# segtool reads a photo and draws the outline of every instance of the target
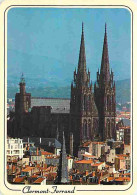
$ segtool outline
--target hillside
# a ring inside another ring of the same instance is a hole
[[[37,82],[37,86],[33,87],[30,87],[30,83],[32,82],[29,82],[29,87],[27,84],[26,91],[31,93],[33,97],[46,97],[61,98],[59,97],[66,98],[70,98],[70,86],[59,86],[59,84],[55,83],[55,85],[47,87],[46,86],[45,88],[46,84],[45,82],[45,87],[44,84],[44,83],[37,80],[34,82]],[[125,79],[127,80],[122,80],[116,81],[116,99],[117,103],[121,103],[130,102],[130,79]],[[13,83],[9,82],[11,83],[8,82],[8,98],[13,98],[15,97],[15,93],[19,92],[19,87]]]

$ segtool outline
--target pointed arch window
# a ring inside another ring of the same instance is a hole
[[[105,126],[107,126],[106,130],[106,134],[107,138],[108,138],[112,137],[109,135],[111,135],[110,130],[110,121],[111,120],[107,119],[107,125]]]
[[[93,130],[92,134],[94,134],[91,136],[95,136],[94,137],[98,135],[99,134],[98,129],[99,123],[97,122],[99,122],[97,118],[93,118]]]
[[[90,111],[91,107],[90,108],[91,102],[91,95],[88,95],[87,100],[87,110]]]
[[[116,132],[115,127],[115,120],[113,118],[111,121],[111,136],[115,138],[115,130]]]
[[[87,98],[85,94],[84,96],[84,111],[86,111],[87,107]]]
[[[113,94],[112,96],[112,110],[114,113],[115,109],[115,98]]]
[[[91,139],[91,133],[92,135],[91,130],[91,120],[89,118],[88,122],[88,126],[87,137]]]
[[[84,120],[83,129],[83,133],[85,139],[87,136],[87,122],[88,121]]]
[[[74,94],[73,99],[73,103],[77,102],[76,101],[76,96]]]
[[[111,100],[110,95],[107,95],[107,111],[110,111],[111,105]]]

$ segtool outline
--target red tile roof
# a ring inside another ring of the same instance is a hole
[[[114,181],[112,180],[117,181],[130,181],[130,177],[120,177],[116,178],[112,177],[108,177],[108,181]]]
[[[14,183],[18,183],[23,182],[25,177],[18,177],[17,179],[16,177]]]
[[[92,166],[98,166],[104,163],[105,162],[102,162],[98,163],[92,164]]]
[[[44,175],[47,179],[48,180],[53,180],[53,177],[54,179],[57,175],[57,172],[50,172],[52,173],[47,173]]]
[[[130,181],[130,177],[118,177],[120,178],[116,178],[115,181]]]
[[[47,169],[47,167],[40,167],[40,169],[38,170],[42,171],[46,171]]]
[[[47,156],[44,158],[49,159],[54,159],[54,157],[52,156]]]
[[[49,166],[49,167],[44,170],[47,171],[53,171],[54,168],[55,170],[56,166]]]
[[[119,127],[119,129],[125,129],[123,130],[127,129],[130,129],[130,126],[122,126],[124,127]]]
[[[118,154],[115,156],[122,157],[128,157],[130,155],[122,154]]]
[[[38,171],[34,173],[37,175],[40,175],[41,173],[42,172]]]
[[[93,142],[93,144],[104,144],[104,142]]]
[[[82,154],[82,156],[91,158],[95,158],[95,156],[88,154]]]
[[[78,160],[80,161],[75,161],[75,163],[80,164],[89,164],[93,163],[93,160]]]
[[[36,178],[40,175],[32,175],[31,178]]]
[[[120,156],[121,157],[115,157],[120,160],[125,160],[125,158]]]
[[[38,178],[35,182],[34,180],[34,183],[40,183],[46,178],[40,178],[42,177]]]
[[[68,156],[67,159],[74,159],[72,157]]]
[[[125,112],[121,111],[120,113],[123,114],[130,114],[130,112],[126,112],[125,110]]]
[[[124,174],[122,175],[129,175],[130,177],[130,173],[126,173]]]
[[[91,142],[92,141],[88,141],[88,142],[83,143],[82,146],[85,147],[89,146]]]
[[[23,168],[22,172],[28,172],[36,167],[28,167],[24,169]]]
[[[114,179],[114,177],[108,177],[108,181],[113,181]]]
[[[46,151],[42,151],[41,154],[42,155],[52,155],[54,154]]]

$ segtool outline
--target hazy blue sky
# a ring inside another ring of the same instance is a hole
[[[87,65],[91,72],[91,79],[95,81],[97,69],[100,68],[104,35],[104,29],[105,21],[107,24],[108,44],[109,50],[110,67],[114,70],[115,80],[130,78],[130,71],[131,31],[131,16],[129,11],[124,8],[110,9],[76,8],[69,9],[63,8],[12,8],[8,13],[8,71],[13,72],[17,75],[17,71],[26,73],[27,77],[31,76],[34,77],[38,74],[42,74],[42,67],[45,76],[48,77],[48,74],[51,74],[50,69],[58,68],[60,72],[59,76],[64,75],[71,79],[72,79],[74,69],[77,67],[78,61],[80,43],[81,33],[81,23],[84,22],[85,41]],[[40,71],[36,72],[39,66]],[[40,61],[33,60],[37,58]]]

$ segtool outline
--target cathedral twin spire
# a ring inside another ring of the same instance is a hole
[[[85,49],[84,32],[84,25],[82,21],[82,31],[81,40],[79,56],[78,67],[77,75],[78,79],[78,82],[83,84],[88,81],[88,76],[86,68],[86,58]],[[100,77],[103,82],[109,82],[110,80],[110,76],[109,59],[108,51],[107,34],[107,26],[105,23],[105,30],[104,39],[103,48],[102,57],[100,73]]]
[[[80,46],[79,59],[78,64],[77,79],[77,83],[82,84],[86,84],[88,81],[88,77],[86,67],[86,59],[85,48],[84,33],[84,23],[82,23],[82,27],[81,42]]]
[[[82,22],[82,29],[81,42],[79,56],[78,68],[78,72],[84,73],[85,71],[86,73],[86,58],[85,49],[84,34],[84,25]]]
[[[105,30],[104,41],[103,48],[102,57],[101,68],[100,73],[102,78],[105,82],[109,82],[110,80],[110,75],[109,60],[108,50],[107,35],[107,27],[105,23]]]
[[[99,134],[101,138],[102,141],[113,138],[115,140],[116,136],[115,131],[115,120],[116,106],[115,96],[116,98],[115,91],[115,83],[113,80],[113,74],[112,69],[110,74],[110,70],[109,63],[108,46],[107,37],[107,32],[106,23],[105,25],[105,30],[103,47],[101,65],[100,72],[100,74],[98,69],[97,76],[97,86],[95,82],[94,91],[94,97],[96,105],[98,110],[99,120]]]

